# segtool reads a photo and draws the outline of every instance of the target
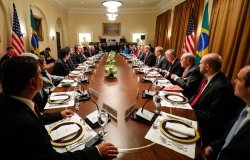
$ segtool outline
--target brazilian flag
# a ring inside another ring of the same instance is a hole
[[[208,1],[205,6],[204,15],[203,13],[202,27],[200,36],[198,42],[198,47],[196,51],[195,62],[197,64],[199,64],[201,59],[204,55],[208,53],[209,37],[209,24],[208,7]]]
[[[37,31],[38,31],[37,23],[36,23],[31,7],[30,9],[30,13],[31,27],[32,31],[31,42],[31,52],[37,54],[38,56],[39,52],[39,48],[38,37]]]

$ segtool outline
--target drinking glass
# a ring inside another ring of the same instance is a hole
[[[79,85],[75,87],[74,90],[75,105],[75,109],[78,110],[79,110],[80,103],[80,99],[79,101],[82,92],[82,88],[81,85]]]
[[[107,134],[107,130],[106,132],[105,127],[108,122],[108,114],[106,110],[105,109],[101,109],[100,111],[99,109],[98,118],[98,123],[102,126],[102,130],[98,133],[102,136],[106,136]]]

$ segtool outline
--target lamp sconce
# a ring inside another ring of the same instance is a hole
[[[53,31],[50,31],[50,36],[52,40],[55,40],[55,31],[51,30]]]

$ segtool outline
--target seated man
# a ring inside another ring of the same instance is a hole
[[[242,110],[241,106],[233,106],[236,107],[241,108],[241,112],[240,113],[233,122],[231,126],[227,131],[226,134],[218,139],[209,144],[203,151],[203,158],[205,159],[218,160],[246,160],[250,159],[249,149],[250,133],[250,65],[247,65],[240,70],[235,81],[234,80],[235,84],[234,94],[243,100],[246,104]]]
[[[181,60],[180,62],[182,67],[185,69],[183,73],[182,77],[177,76],[179,75],[173,74],[171,75],[171,79],[182,88],[184,89],[183,94],[185,96],[188,98],[189,98],[194,95],[197,91],[201,81],[202,81],[203,77],[203,76],[200,72],[199,68],[196,64],[195,66],[195,55],[194,57],[193,53],[185,53],[181,56]]]
[[[109,143],[102,143],[96,146],[92,146],[84,149],[73,152],[58,153],[53,147],[51,143],[51,139],[44,125],[72,115],[74,113],[70,110],[64,110],[61,112],[46,114],[41,115],[36,106],[32,101],[36,93],[42,89],[42,84],[43,84],[40,67],[37,60],[31,57],[25,56],[18,56],[20,57],[15,57],[10,61],[6,62],[3,68],[3,75],[2,80],[3,94],[0,94],[0,112],[3,113],[0,117],[0,124],[2,128],[0,133],[0,137],[4,137],[0,143],[5,146],[1,149],[0,154],[4,157],[8,157],[8,159],[19,159],[32,160],[36,159],[47,160],[57,160],[68,159],[72,160],[93,159],[93,160],[106,158],[109,159],[116,158],[118,152],[116,147]],[[14,155],[13,153],[13,145],[17,148]]]
[[[233,93],[233,88],[231,83],[220,70],[221,69],[222,61],[221,57],[217,54],[213,53],[209,53],[202,57],[200,64],[200,72],[204,75],[204,79],[197,92],[191,99],[190,97],[190,103],[194,110],[197,116],[198,121],[200,125],[202,137],[203,145],[205,145],[216,139],[220,137],[224,134],[226,127],[231,119],[235,117],[238,111],[238,108],[234,106],[236,106],[238,101],[236,97]]]
[[[50,53],[48,53],[52,50],[48,47],[46,48],[45,49],[45,50],[41,52],[40,51],[40,55],[41,55],[45,56],[45,60],[47,64],[51,63],[55,61],[55,59],[51,57]]]
[[[156,61],[154,70],[158,71],[161,70],[165,70],[169,62],[167,60],[164,55],[164,52],[162,47],[158,46],[157,48],[156,46],[154,53],[156,57]]]
[[[43,88],[45,92],[47,95],[55,89],[55,85],[56,87],[60,82],[60,81],[64,79],[64,77],[62,76],[58,76],[49,74],[47,70],[46,69],[46,63],[44,59],[45,58],[40,58],[38,59],[40,66],[40,67],[42,71],[43,84]]]
[[[165,56],[168,62],[169,62],[166,68],[167,69],[162,71],[164,77],[168,79],[171,79],[171,75],[174,74],[175,74],[180,77],[182,76],[184,70],[181,66],[179,59],[177,57],[176,53],[173,49],[169,49],[165,52]]]
[[[52,74],[54,75],[61,76],[65,76],[69,74],[71,70],[70,69],[68,65],[67,61],[70,57],[70,48],[66,47],[67,48],[62,48],[60,52],[60,58],[57,59],[54,66]]]

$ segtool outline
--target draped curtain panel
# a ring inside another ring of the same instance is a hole
[[[170,31],[171,21],[171,10],[169,10],[163,13],[158,16],[157,17],[156,25],[155,36],[155,45],[157,46],[161,46],[166,50],[169,43],[169,38],[168,38],[169,36],[168,35]]]
[[[232,81],[236,78],[238,71],[244,66],[250,63],[250,49],[249,45],[250,39],[250,0],[221,0],[219,1],[213,1],[213,5],[211,15],[210,39],[209,52],[214,52],[219,54],[222,56],[223,60],[222,70],[226,75]]]

